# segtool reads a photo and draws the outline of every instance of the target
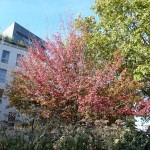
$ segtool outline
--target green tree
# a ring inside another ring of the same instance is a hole
[[[122,53],[125,57],[124,65],[128,67],[136,80],[140,80],[144,78],[150,78],[150,41],[149,43],[150,32],[149,28],[150,24],[150,0],[97,0],[94,5],[91,9],[95,12],[96,16],[85,17],[79,16],[76,22],[76,27],[79,29],[86,40],[87,47],[86,51],[87,59],[91,61],[93,65],[94,64],[101,66],[100,60],[104,59],[105,60],[109,60],[112,58],[113,52],[118,49],[122,49]]]

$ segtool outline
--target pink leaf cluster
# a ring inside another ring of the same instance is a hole
[[[34,44],[35,48],[29,47],[29,54],[24,57],[21,61],[22,68],[18,72],[17,77],[25,81],[23,85],[21,84],[14,87],[19,91],[21,95],[25,95],[29,100],[33,100],[37,101],[41,105],[47,106],[48,110],[53,113],[56,111],[65,116],[73,114],[76,105],[76,112],[86,113],[85,112],[100,114],[101,116],[114,117],[120,116],[131,115],[135,114],[135,110],[133,106],[133,102],[139,101],[134,97],[136,88],[135,84],[128,77],[127,79],[125,75],[126,71],[124,71],[118,77],[116,74],[117,71],[121,66],[123,59],[124,58],[116,54],[116,58],[111,62],[105,65],[104,70],[99,70],[93,67],[93,69],[89,69],[86,64],[87,62],[85,58],[85,45],[84,40],[79,39],[79,35],[73,30],[69,32],[68,37],[64,40],[62,39],[61,34],[55,35],[52,36],[52,39],[48,39],[44,50],[35,40]],[[149,112],[149,104],[148,106],[148,111],[145,112]]]

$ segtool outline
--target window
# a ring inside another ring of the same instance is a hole
[[[29,38],[25,35],[18,31],[17,30],[17,34],[21,35],[19,36],[26,38],[27,39]]]
[[[1,62],[8,63],[9,55],[10,52],[9,51],[3,50],[1,61]]]
[[[16,113],[14,112],[9,112],[8,117],[8,126],[14,126],[14,122],[16,118]]]
[[[0,69],[0,84],[1,82],[4,83],[5,81],[5,79],[7,71],[8,70]]]
[[[19,62],[22,56],[23,58],[23,55],[19,54],[17,54],[16,62],[16,66],[20,66],[20,62]]]
[[[4,90],[2,89],[0,89],[0,104],[2,102],[2,98]]]
[[[8,121],[15,121],[16,115],[16,113],[14,112],[9,112],[8,117]]]

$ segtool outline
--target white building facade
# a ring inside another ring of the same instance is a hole
[[[18,63],[20,58],[27,53],[27,49],[5,42],[2,40],[0,40],[0,121],[7,121],[8,119],[8,114],[15,111],[15,108],[7,108],[9,102],[8,98],[4,95],[4,91],[6,87],[6,84],[10,84],[12,80],[12,77],[10,75],[11,71],[15,70],[16,68],[17,66],[18,68],[19,63]]]
[[[1,37],[0,38],[0,122],[3,121],[9,121],[9,117],[11,112],[15,112],[15,108],[5,108],[8,106],[9,102],[8,98],[3,94],[7,83],[10,84],[12,80],[10,74],[13,69],[14,71],[17,66],[18,68],[18,63],[20,58],[28,52],[26,47],[31,46],[35,47],[34,46],[32,42],[32,40],[36,40],[44,49],[45,41],[40,38],[22,26],[15,22],[13,24],[9,26],[6,30],[4,30]],[[18,119],[16,115],[15,117],[17,119]],[[22,44],[23,42],[23,46]]]

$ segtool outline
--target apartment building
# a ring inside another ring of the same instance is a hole
[[[39,42],[41,46],[43,46],[44,48],[45,41],[40,38],[29,31],[17,23],[14,23],[11,25],[3,32],[1,37],[0,38],[0,122],[4,121],[15,120],[13,119],[18,119],[16,114],[15,112],[15,108],[7,108],[7,107],[9,103],[9,99],[4,95],[4,91],[6,87],[6,84],[10,84],[12,80],[12,78],[10,75],[11,71],[15,70],[18,66],[19,68],[19,61],[21,57],[27,53],[28,53],[27,48],[29,46],[34,46],[32,42],[32,38],[33,39]],[[15,114],[15,116],[12,116],[12,114]],[[9,39],[9,40],[6,38],[7,36]],[[10,40],[11,38],[11,42]]]
[[[24,55],[27,53],[27,49],[25,48],[20,47],[16,45],[11,44],[2,40],[0,40],[0,121],[9,119],[8,118],[8,114],[15,111],[15,108],[7,108],[7,106],[9,103],[9,101],[7,97],[3,94],[5,89],[6,85],[11,83],[12,77],[10,75],[11,71],[15,70],[18,66],[19,68],[19,59]]]

